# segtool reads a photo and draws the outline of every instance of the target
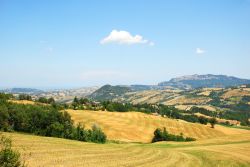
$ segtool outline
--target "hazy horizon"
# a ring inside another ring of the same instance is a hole
[[[185,75],[202,74],[228,75],[246,79],[250,79],[250,20],[250,0],[206,0],[202,1],[196,0],[180,0],[134,1],[130,0],[118,3],[114,0],[102,1],[59,1],[3,0],[0,3],[0,57],[1,61],[0,72],[1,83],[0,88],[20,87],[49,89],[54,88],[72,88],[94,86],[101,86],[105,84],[120,85],[142,84],[151,85],[177,77]]]

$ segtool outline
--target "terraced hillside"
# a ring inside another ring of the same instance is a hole
[[[231,134],[238,134],[249,133],[249,131],[223,127],[218,125],[214,129],[209,126],[199,124],[191,123],[180,120],[176,120],[137,112],[123,112],[125,113],[117,112],[96,111],[76,110],[67,110],[70,114],[75,122],[80,122],[86,125],[88,128],[94,124],[98,124],[104,131],[107,135],[108,139],[113,140],[117,140],[131,142],[142,142],[146,143],[151,141],[155,129],[158,128],[166,127],[167,131],[174,134],[178,134],[182,133],[186,136],[191,137],[198,139],[205,139],[219,137]]]
[[[200,88],[188,90],[172,89],[167,88],[159,90],[151,90],[133,91],[117,94],[108,100],[111,100],[121,102],[127,102],[135,104],[141,104],[145,103],[152,104],[157,104],[174,105],[172,106],[181,105],[191,105],[202,106],[200,105],[206,106],[211,104],[215,107],[217,107],[234,104],[235,105],[241,102],[246,103],[250,102],[249,100],[250,94],[250,88],[247,88],[243,85],[238,87],[224,88]],[[98,95],[94,94],[99,97],[98,100],[105,100],[107,99],[101,98],[102,94]],[[106,90],[106,94],[113,93],[108,91],[110,90]],[[223,110],[223,108],[220,109]],[[248,100],[243,100],[246,99]]]
[[[165,143],[165,142],[153,144],[115,144],[111,143],[105,144],[95,144],[62,139],[57,138],[43,137],[28,135],[11,133],[5,133],[5,135],[9,136],[13,139],[14,148],[19,150],[24,158],[28,166],[33,167],[42,167],[40,166],[52,167],[56,166],[61,167],[65,166],[70,167],[84,166],[89,167],[119,167],[123,166],[130,167],[141,166],[145,167],[188,166],[192,167],[197,166],[212,166],[210,167],[219,166],[240,166],[245,167],[250,166],[250,134],[238,135],[234,135],[205,140],[195,141],[196,142],[180,143],[173,142]]]

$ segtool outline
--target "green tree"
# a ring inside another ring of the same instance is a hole
[[[18,99],[21,100],[32,100],[32,97],[30,95],[24,94],[19,94]]]
[[[76,110],[78,108],[79,102],[78,98],[75,96],[75,98],[73,100],[72,105],[74,110]]]
[[[51,97],[47,100],[49,104],[51,104],[55,103],[55,101],[53,97]]]
[[[19,152],[12,149],[12,143],[11,139],[6,137],[2,135],[1,134],[0,141],[0,149],[1,147],[0,154],[0,166],[3,167],[25,167],[25,165],[21,160],[20,154]]]
[[[167,133],[165,126],[163,129],[162,135],[162,139],[165,141],[169,140],[168,139],[168,131]]]
[[[163,141],[163,137],[161,136],[163,136],[162,131],[160,128],[157,128],[154,132],[154,136],[152,140],[152,142]]]
[[[8,131],[9,127],[9,119],[10,117],[8,112],[8,108],[4,105],[0,105],[0,130]]]
[[[79,104],[79,101],[77,97],[75,95],[73,102],[77,104]]]
[[[39,97],[38,102],[43,103],[48,103],[48,99],[44,97]]]
[[[211,124],[211,128],[215,128],[214,127],[217,122],[216,118],[212,117],[214,118],[209,119],[209,123]]]
[[[91,137],[91,141],[93,142],[100,143],[104,143],[106,142],[106,138],[107,138],[103,131],[96,125],[94,124],[92,127]]]
[[[63,124],[62,124],[58,122],[54,122],[56,123],[52,123],[49,127],[48,125],[47,131],[47,135],[49,136],[58,137],[63,137],[64,133],[64,128]]]
[[[90,101],[86,98],[80,98],[79,103],[82,104],[88,104],[89,102]]]

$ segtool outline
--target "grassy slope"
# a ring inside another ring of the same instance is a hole
[[[136,112],[123,112],[125,113],[117,112],[89,111],[76,110],[67,110],[70,114],[75,122],[81,122],[85,124],[88,128],[95,123],[99,125],[104,131],[107,135],[109,140],[117,140],[133,142],[142,142],[146,143],[151,141],[155,129],[158,128],[166,127],[167,131],[174,134],[178,134],[182,133],[186,136],[191,137],[198,139],[204,139],[224,136],[234,134],[241,134],[249,133],[249,131],[224,127],[222,126],[216,125],[215,129],[212,129],[208,124],[207,126],[199,124],[194,123],[190,123],[180,120],[175,120],[167,118],[163,118],[159,116],[155,116],[147,114]]]
[[[30,135],[10,133],[5,133],[5,135],[10,135],[14,143],[14,148],[18,149],[27,158],[25,158],[28,165],[33,167],[42,166],[50,167],[55,166],[65,166],[69,167],[78,166],[110,167],[125,166],[149,166],[147,167],[156,166],[212,166],[249,166],[250,164],[250,138],[250,134],[238,135],[234,135],[209,139],[186,143],[166,142],[151,144],[115,144],[111,143],[105,144],[99,144],[87,143],[75,141],[56,138],[34,136]]]

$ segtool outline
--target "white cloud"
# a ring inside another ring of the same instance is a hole
[[[205,50],[200,48],[196,48],[196,54],[202,54],[206,52]]]
[[[129,33],[130,32],[124,31],[112,30],[110,34],[99,42],[102,44],[112,43],[125,44],[148,44],[153,47],[154,43],[145,39],[140,35],[136,35],[134,36]]]

